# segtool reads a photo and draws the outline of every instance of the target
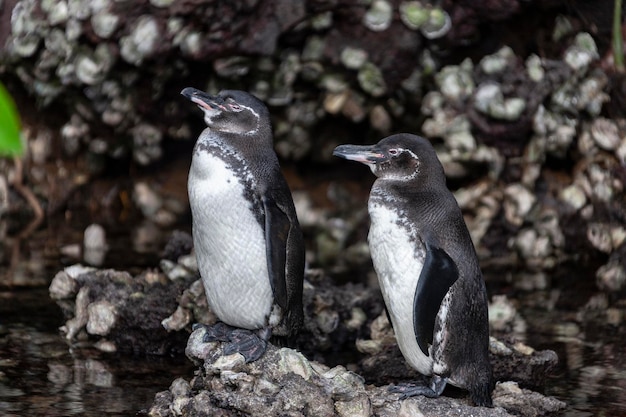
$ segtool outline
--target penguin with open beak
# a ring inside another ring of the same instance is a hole
[[[301,326],[303,319],[302,292],[305,259],[303,239],[290,190],[281,172],[278,159],[273,147],[273,137],[269,113],[263,102],[246,92],[225,90],[214,96],[193,88],[186,88],[180,93],[202,110],[207,127],[200,135],[195,145],[188,180],[188,190],[192,219],[192,235],[199,269],[209,306],[221,322],[207,329],[205,340],[218,340],[227,342],[224,354],[239,352],[250,362],[259,358],[265,351],[268,338],[272,335],[293,338]]]
[[[424,138],[409,134],[395,134],[372,146],[340,145],[333,151],[334,156],[359,162],[368,166],[377,178],[372,187],[368,204],[371,223],[368,238],[371,255],[387,310],[401,352],[411,367],[431,378],[428,384],[405,384],[393,386],[391,390],[402,394],[402,398],[417,395],[436,397],[442,393],[447,383],[468,390],[474,404],[482,406],[491,406],[494,383],[489,356],[488,302],[485,285],[471,238],[456,200],[447,187],[443,168],[432,145]]]

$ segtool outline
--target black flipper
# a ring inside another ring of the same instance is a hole
[[[291,223],[287,215],[276,203],[272,198],[265,196],[263,200],[265,215],[265,232],[267,264],[271,287],[274,295],[275,301],[285,311],[288,307],[288,297],[286,283],[286,264],[287,244]]]
[[[456,281],[459,276],[458,270],[456,265],[452,259],[444,250],[426,243],[426,255],[423,268],[421,272],[418,284],[414,298],[414,314],[413,319],[414,329],[417,341],[420,348],[425,355],[429,356],[428,349],[428,345],[433,343],[433,335],[436,317],[443,299],[450,288]]]

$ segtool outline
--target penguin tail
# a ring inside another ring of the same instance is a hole
[[[477,406],[488,407],[493,407],[492,396],[492,392],[495,386],[495,383],[492,376],[491,369],[489,369],[486,375],[475,379],[468,388],[472,402]]]

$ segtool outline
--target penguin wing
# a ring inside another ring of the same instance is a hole
[[[281,308],[286,309],[288,305],[288,297],[286,283],[286,266],[287,244],[291,223],[286,213],[280,208],[272,197],[265,196],[262,198],[265,215],[265,234],[267,263],[270,282],[275,301]]]
[[[450,288],[456,281],[459,276],[459,271],[455,263],[449,255],[442,249],[433,245],[426,243],[426,254],[424,264],[420,274],[414,298],[414,310],[413,321],[414,329],[417,341],[420,348],[425,355],[429,356],[428,349],[428,345],[432,343],[436,317],[440,308],[443,299]]]

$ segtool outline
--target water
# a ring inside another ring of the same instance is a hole
[[[22,274],[36,274],[34,281],[44,285],[19,289],[0,286],[0,416],[129,416],[149,408],[156,393],[167,389],[176,377],[192,378],[195,367],[185,358],[138,357],[104,354],[87,348],[72,348],[59,333],[58,327],[64,323],[60,310],[48,296],[47,285],[56,271],[71,261],[48,249],[50,236],[43,234],[23,244],[20,261],[15,270]],[[626,415],[626,330],[622,320],[626,317],[626,303],[596,292],[593,276],[584,271],[573,274],[569,271],[539,275],[539,285],[525,288],[517,283],[530,281],[526,275],[486,273],[489,294],[506,294],[514,303],[527,325],[527,330],[517,336],[536,349],[554,349],[560,358],[559,366],[546,384],[544,393],[559,398],[569,405],[564,415],[569,417]],[[158,256],[148,251],[129,256],[128,247],[138,248],[126,235],[113,239],[107,261],[126,269],[130,267],[129,258],[141,265],[154,265]],[[79,234],[71,232],[69,237],[55,238],[55,246],[60,240],[77,241]],[[149,240],[163,242],[163,236]],[[33,262],[37,256],[42,266]]]
[[[559,363],[546,382],[543,393],[567,402],[568,408],[562,415],[569,417],[598,416],[626,416],[626,328],[623,322],[626,317],[626,302],[611,300],[611,295],[601,293],[596,289],[593,272],[577,270],[574,265],[560,271],[545,274],[549,279],[545,289],[516,289],[514,283],[522,281],[522,277],[513,275],[509,277],[509,287],[500,282],[492,283],[490,293],[504,293],[517,304],[518,311],[527,323],[527,331],[518,337],[534,348],[555,350],[559,358]],[[528,281],[528,275],[524,274],[524,278]]]
[[[184,358],[138,357],[114,355],[105,355],[89,349],[72,349],[59,334],[57,327],[64,321],[59,309],[48,297],[46,287],[26,290],[0,292],[0,316],[2,320],[0,327],[0,415],[7,416],[128,416],[149,408],[157,392],[167,389],[172,381],[179,376],[191,377],[194,367]]]

